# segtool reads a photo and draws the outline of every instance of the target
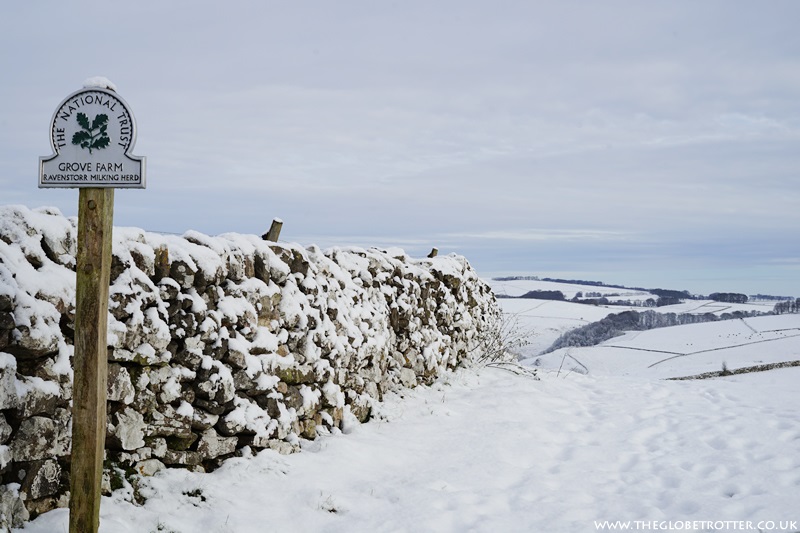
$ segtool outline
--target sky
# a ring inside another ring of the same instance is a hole
[[[533,1],[231,1],[41,2],[10,2],[0,22],[0,205],[55,206],[68,216],[77,215],[77,190],[38,189],[38,157],[52,154],[48,132],[55,108],[90,76],[111,79],[137,119],[138,136],[133,154],[147,157],[147,189],[116,191],[114,224],[162,232],[265,233],[274,217],[284,220],[281,240],[322,246],[400,247],[417,257],[431,250],[465,255],[482,276],[533,275],[587,279],[651,288],[662,287],[707,294],[720,291],[800,296],[800,149],[800,31],[800,3],[791,1],[555,2]]]

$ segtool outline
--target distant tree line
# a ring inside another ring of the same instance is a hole
[[[774,307],[774,313],[779,314],[800,313],[800,298],[778,302]]]
[[[604,341],[623,334],[627,331],[642,331],[656,328],[750,317],[765,314],[757,311],[737,311],[720,315],[709,313],[702,314],[674,313],[660,313],[652,310],[642,311],[628,311],[609,315],[601,320],[569,331],[560,336],[543,354],[549,353],[558,349],[573,346],[577,347],[594,346]]]
[[[606,284],[600,281],[574,280],[572,280],[553,278],[542,278],[543,281],[577,285],[596,286],[625,289],[625,287],[618,285],[612,285]]]
[[[616,305],[619,303],[615,301],[611,301],[605,297],[601,296],[599,297],[595,297],[583,298],[579,299],[578,297],[572,299],[572,302],[577,303],[588,305],[593,305],[597,306],[604,305]]]
[[[546,300],[565,301],[565,295],[560,291],[556,290],[534,290],[526,293],[519,298],[532,299]]]
[[[632,307],[660,307],[666,305],[673,305],[675,302],[671,299],[664,300],[660,299],[648,298],[645,300],[638,299],[634,300],[628,299],[609,300],[607,297],[603,296],[598,298],[585,298],[581,299],[573,298],[572,302],[577,303],[599,306],[600,305]]]
[[[656,288],[658,289],[648,289],[648,292],[657,295],[660,299],[664,298],[668,298],[674,300],[678,302],[689,299],[697,299],[698,297],[692,294],[687,291],[680,291],[676,290],[664,289]],[[704,299],[701,296],[700,299]]]
[[[715,301],[729,303],[735,303],[742,304],[747,303],[748,299],[747,295],[739,293],[715,293],[709,294],[708,299]]]
[[[758,294],[750,295],[751,300],[781,301],[788,300],[793,300],[796,298],[792,296],[779,296],[762,294]]]

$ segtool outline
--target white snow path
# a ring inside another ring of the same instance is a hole
[[[766,372],[704,381],[660,381],[635,378],[544,375],[540,382],[494,369],[460,371],[445,384],[409,391],[404,399],[389,396],[379,408],[380,416],[346,435],[327,436],[307,445],[302,453],[284,457],[267,451],[254,457],[230,460],[218,472],[202,475],[171,469],[145,481],[145,492],[152,494],[144,508],[104,497],[100,532],[179,532],[424,532],[597,531],[594,520],[745,520],[800,521],[800,419],[797,414],[799,367]],[[49,512],[25,528],[25,532],[66,532],[67,510]]]

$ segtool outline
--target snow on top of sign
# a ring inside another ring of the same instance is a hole
[[[115,84],[108,79],[104,77],[100,76],[96,76],[85,79],[83,83],[83,88],[98,88],[109,89],[116,92],[117,88]]]

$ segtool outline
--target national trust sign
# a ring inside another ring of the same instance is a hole
[[[98,87],[89,87],[77,91],[69,96],[62,102],[53,116],[51,126],[51,144],[54,154],[48,157],[40,157],[39,188],[80,188],[87,187],[110,188],[146,188],[145,157],[138,157],[131,154],[136,138],[136,124],[133,116],[124,100],[111,90]]]

